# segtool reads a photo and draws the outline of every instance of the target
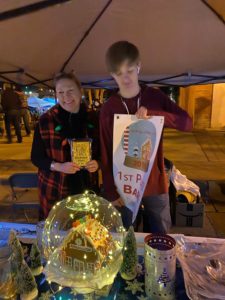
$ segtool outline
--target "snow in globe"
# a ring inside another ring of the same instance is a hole
[[[105,199],[87,191],[83,194],[71,196],[57,203],[50,212],[46,220],[42,238],[43,248],[47,263],[44,271],[48,281],[55,282],[60,285],[75,288],[76,291],[83,294],[102,289],[112,284],[120,268],[123,259],[122,255],[125,233],[120,213]]]

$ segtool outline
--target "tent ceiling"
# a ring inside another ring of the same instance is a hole
[[[205,1],[223,20],[225,23],[225,1],[223,0],[205,0]]]
[[[8,19],[1,22],[0,32],[2,39],[0,46],[0,72],[23,69],[25,73],[3,74],[3,76],[18,83],[27,84],[52,78],[55,73],[59,72],[73,51],[77,47],[76,51],[65,67],[65,71],[74,71],[83,82],[91,82],[109,78],[104,61],[105,53],[109,45],[118,40],[128,40],[138,45],[141,53],[142,65],[141,79],[148,81],[153,81],[157,79],[182,75],[162,82],[166,84],[185,85],[205,80],[210,82],[225,81],[225,25],[212,10],[202,0],[115,0],[111,1],[105,0],[89,0],[77,1],[72,1],[53,6],[25,15]],[[0,17],[2,12],[38,2],[30,0],[10,0],[0,2]],[[105,83],[99,82],[95,85],[105,85],[109,86],[113,83],[110,81]],[[212,80],[212,76],[219,76],[218,80]],[[211,78],[198,76],[208,74]],[[85,33],[91,29],[84,39]],[[45,82],[51,85],[51,81]],[[197,77],[192,75],[197,73]]]

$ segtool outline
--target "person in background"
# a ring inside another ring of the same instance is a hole
[[[26,135],[29,136],[31,135],[30,120],[30,115],[28,107],[27,96],[25,95],[20,87],[18,87],[16,91],[19,96],[20,100],[20,119],[22,119],[25,127]]]
[[[19,113],[20,105],[20,100],[19,96],[12,88],[8,87],[4,90],[3,89],[1,100],[3,111],[5,115],[5,125],[8,142],[8,143],[12,143],[11,123],[13,123],[15,130],[16,135],[17,137],[17,141],[18,143],[22,143],[22,139],[20,123],[20,111]]]
[[[47,217],[50,210],[55,203],[70,195],[82,193],[86,189],[93,189],[92,182],[90,177],[94,172],[97,176],[97,171],[99,167],[98,162],[98,142],[97,137],[89,136],[89,128],[93,127],[89,122],[85,105],[81,104],[81,85],[77,78],[71,73],[62,73],[55,77],[55,87],[58,103],[41,116],[34,134],[31,155],[31,159],[34,165],[38,167],[38,177],[39,195],[41,207],[40,219]],[[83,170],[75,163],[71,161],[71,152],[69,143],[69,139],[82,139],[88,137],[93,139],[92,148],[92,160],[88,162]]]
[[[164,116],[164,126],[177,129],[183,131],[192,131],[192,121],[188,114],[174,103],[163,93],[158,89],[139,84],[139,74],[141,69],[141,65],[139,51],[137,47],[128,41],[119,41],[110,46],[106,54],[106,62],[109,72],[116,82],[118,86],[118,90],[114,93],[102,107],[100,115],[100,132],[102,168],[105,197],[121,212],[124,226],[127,228],[132,224],[132,213],[125,205],[124,201],[118,193],[114,182],[112,165],[113,161],[113,126],[114,114],[128,114],[135,115],[140,119],[147,119],[151,116]],[[170,210],[167,179],[164,167],[164,164],[162,135],[151,173],[148,180],[144,193],[142,204],[144,208],[143,218],[144,232],[161,233],[167,233],[171,224]]]
[[[0,137],[3,137],[4,133],[4,115],[3,108],[1,102],[1,94],[0,96]]]

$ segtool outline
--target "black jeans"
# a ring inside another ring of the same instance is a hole
[[[21,130],[20,123],[20,115],[19,110],[11,110],[5,113],[5,124],[7,136],[8,140],[11,141],[12,139],[11,130],[11,126],[10,128],[11,123],[13,123],[15,130],[17,138],[17,139],[20,143],[22,140]]]
[[[116,209],[120,212],[124,228],[127,230],[129,229],[129,228],[132,224],[132,218],[133,214],[132,211],[125,206],[121,207],[117,207],[116,205]]]
[[[24,108],[20,109],[20,116],[23,120],[24,125],[25,127],[26,133],[28,136],[31,132],[29,120],[29,110],[27,108]]]
[[[167,234],[171,226],[171,220],[170,209],[169,196],[170,195],[166,194],[144,197],[141,204],[138,215],[136,219],[135,223],[141,222],[141,219],[143,219],[143,232],[148,233],[152,233]],[[121,214],[122,219],[123,225],[127,230],[132,224],[132,217],[133,213],[128,208],[124,206],[125,207],[116,207]]]
[[[144,206],[143,211],[143,232],[148,233],[155,233],[164,234],[168,233],[169,230],[171,226],[171,219],[170,210],[169,195],[167,194],[162,194],[158,195],[145,197],[142,200],[142,205]]]

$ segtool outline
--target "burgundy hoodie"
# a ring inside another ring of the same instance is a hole
[[[137,101],[140,96],[140,106],[145,106],[148,110],[148,115],[157,116],[164,116],[164,127],[172,128],[183,131],[192,131],[192,120],[187,113],[173,102],[162,92],[158,89],[153,88],[143,85],[145,86],[141,86],[141,93],[133,98],[127,99],[123,99],[127,105],[130,114],[135,114],[137,110]],[[127,111],[121,100],[121,97],[115,92],[102,107],[100,115],[100,129],[101,151],[103,179],[103,183],[106,199],[113,201],[119,198],[116,187],[114,182],[112,165],[113,161],[112,157],[113,153],[113,130],[114,114],[127,114]],[[157,195],[169,192],[168,188],[166,175],[164,169],[163,142],[161,137],[158,149],[149,179],[145,189],[144,196]]]

